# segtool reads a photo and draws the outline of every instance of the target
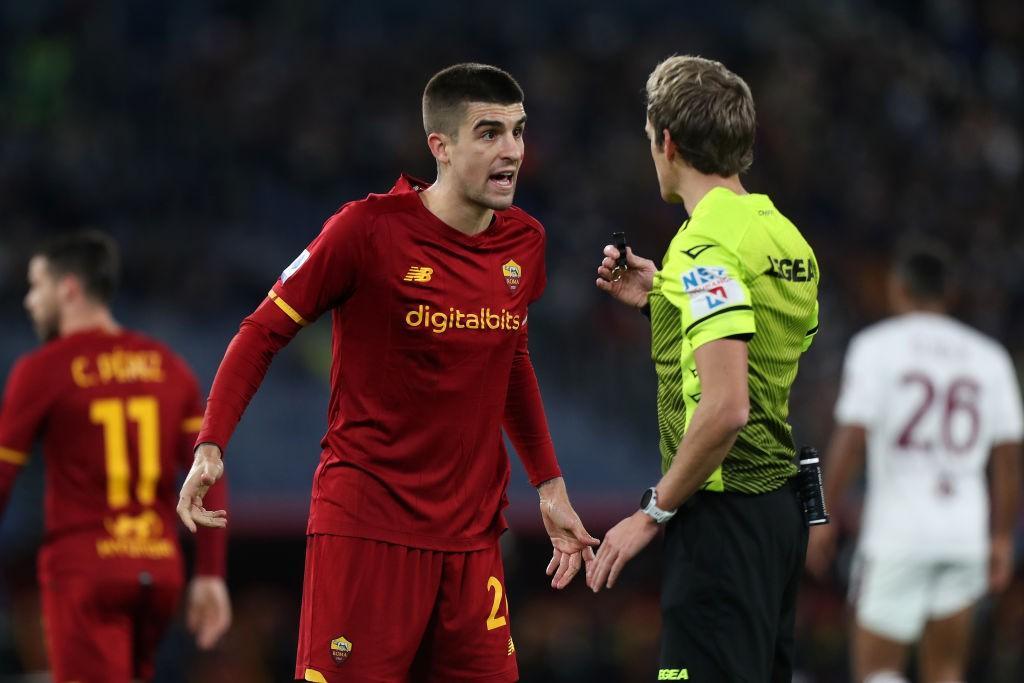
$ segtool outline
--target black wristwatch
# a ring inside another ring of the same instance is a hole
[[[645,490],[642,496],[640,507],[641,511],[649,516],[659,525],[668,521],[676,514],[677,510],[663,510],[657,506],[657,494],[655,486]]]

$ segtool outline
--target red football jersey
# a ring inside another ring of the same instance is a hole
[[[286,337],[327,310],[333,310],[333,358],[327,432],[314,480],[308,532],[355,536],[422,548],[458,551],[488,547],[506,526],[501,511],[505,507],[510,465],[500,432],[504,421],[527,423],[527,428],[509,430],[535,484],[559,475],[526,347],[527,307],[541,295],[545,285],[545,236],[541,224],[518,208],[495,212],[493,223],[483,232],[471,237],[446,225],[424,206],[411,178],[403,177],[392,192],[347,204],[326,223],[321,233],[281,275],[263,306],[246,322],[264,320],[266,326],[246,337],[246,324],[231,346],[214,383],[200,440],[225,445],[238,416],[262,375],[251,378],[249,368],[262,362],[265,351],[253,352],[250,362],[229,362],[237,347],[252,343],[272,351],[284,344],[260,341],[276,335]],[[515,365],[525,373],[526,380],[510,379]],[[292,330],[282,328],[283,311]]]
[[[24,463],[36,437],[42,433],[45,468],[45,542],[39,561],[42,581],[67,574],[117,576],[149,571],[155,578],[181,572],[181,555],[177,538],[177,475],[192,462],[192,444],[202,422],[202,404],[196,381],[185,363],[160,343],[129,330],[113,334],[95,330],[62,337],[21,358],[11,370],[0,412],[0,466],[8,468]],[[203,529],[198,555],[200,574],[223,574],[224,531]],[[223,505],[223,484],[219,484],[210,491],[209,507]]]

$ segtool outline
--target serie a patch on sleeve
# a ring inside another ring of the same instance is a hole
[[[681,275],[681,281],[684,291],[689,297],[693,319],[697,320],[706,317],[720,309],[746,302],[744,290],[739,281],[732,277],[726,267],[709,265],[692,268]]]
[[[284,283],[306,262],[310,255],[309,250],[303,250],[299,256],[283,271],[280,277],[282,284]]]

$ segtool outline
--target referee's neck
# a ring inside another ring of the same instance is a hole
[[[690,166],[683,166],[679,170],[674,194],[680,198],[688,214],[692,216],[695,209],[701,200],[712,190],[719,187],[725,188],[738,195],[748,194],[737,175],[726,177],[701,173]]]

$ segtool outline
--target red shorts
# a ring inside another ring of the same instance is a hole
[[[129,683],[137,679],[149,680],[154,675],[154,656],[165,630],[175,616],[182,588],[182,580],[166,581],[83,578],[66,578],[46,584],[41,589],[44,625],[54,683]]]
[[[467,552],[429,551],[365,539],[315,534],[308,537],[296,674],[297,680],[331,683],[356,680],[361,683],[444,682],[484,681],[495,683],[518,680],[518,669],[510,632],[501,555],[497,542],[489,549]]]

